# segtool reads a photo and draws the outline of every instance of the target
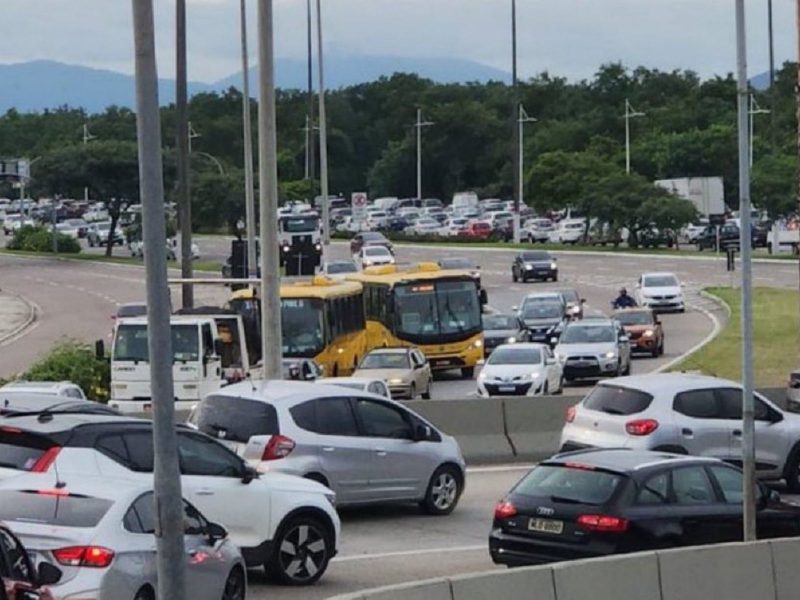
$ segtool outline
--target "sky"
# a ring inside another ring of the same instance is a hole
[[[630,67],[641,65],[665,70],[691,69],[706,77],[735,71],[734,0],[517,0],[519,29],[519,71],[524,78],[545,71],[574,80],[591,77],[601,63],[619,61]],[[510,0],[322,0],[325,51],[343,55],[382,55],[412,57],[460,57],[511,71]],[[44,59],[133,73],[131,0],[2,0],[0,27],[0,64]],[[189,29],[189,78],[210,83],[239,71],[239,0],[187,0]],[[306,56],[306,0],[274,0],[276,56],[294,58]],[[750,75],[768,70],[766,0],[746,0],[748,23],[748,59]],[[155,0],[159,76],[170,77],[174,75],[174,0]],[[792,59],[796,51],[794,0],[774,0],[776,63]],[[251,58],[256,52],[256,0],[247,0],[250,22]]]

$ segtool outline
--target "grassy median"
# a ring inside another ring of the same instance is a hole
[[[6,254],[18,256],[52,258],[75,261],[92,262],[97,262],[138,266],[143,266],[143,259],[127,256],[117,256],[107,257],[103,255],[95,254],[56,254],[44,252],[33,252],[4,249],[0,249],[0,254]],[[197,260],[193,262],[193,267],[194,271],[220,273],[222,267],[218,262],[209,260]],[[168,261],[168,268],[180,268],[180,264],[173,261]]]
[[[756,387],[781,387],[785,385],[789,372],[800,366],[800,296],[797,290],[768,288],[755,288],[753,294],[754,371]],[[728,288],[711,288],[707,291],[723,300],[730,307],[731,315],[727,325],[718,337],[703,348],[674,367],[673,371],[694,370],[739,381],[741,380],[741,290]]]

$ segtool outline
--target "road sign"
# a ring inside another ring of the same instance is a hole
[[[22,179],[30,179],[30,162],[26,159],[0,159],[0,177],[4,176]]]
[[[367,214],[367,202],[368,198],[366,193],[360,192],[354,192],[351,196],[352,220],[355,222],[362,222],[366,220]]]

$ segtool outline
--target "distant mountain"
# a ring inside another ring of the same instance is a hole
[[[22,112],[46,110],[62,106],[81,107],[90,112],[100,112],[110,105],[133,107],[135,103],[134,80],[132,76],[112,71],[65,64],[54,61],[41,60],[23,63],[0,65],[0,115],[13,107]],[[326,86],[332,89],[371,81],[398,72],[414,73],[441,83],[506,81],[510,78],[507,72],[466,60],[442,58],[438,59],[420,59],[382,56],[362,57],[344,57],[330,56],[325,64]],[[279,87],[302,89],[306,88],[306,64],[304,60],[278,59],[276,63],[276,79]],[[224,90],[232,86],[241,87],[241,72],[214,83],[190,82],[189,94]],[[159,80],[161,104],[174,103],[174,80]],[[251,70],[252,90],[256,87],[257,68]]]
[[[768,70],[767,72],[761,73],[750,78],[750,85],[755,89],[760,91],[764,91],[769,89],[770,81],[770,74]]]

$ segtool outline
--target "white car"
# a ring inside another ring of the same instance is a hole
[[[388,224],[389,214],[383,211],[372,211],[368,213],[367,224],[371,230],[384,228]]]
[[[441,224],[435,219],[428,217],[420,217],[410,226],[405,229],[404,232],[409,235],[433,235],[437,234],[441,227]]]
[[[556,229],[551,234],[551,239],[555,238],[558,243],[575,245],[582,240],[586,227],[586,221],[583,219],[569,219],[560,221]]]
[[[551,240],[551,236],[556,230],[556,225],[549,219],[537,218],[527,220],[522,227],[521,234],[522,239],[527,239],[530,243],[539,242],[545,243]]]
[[[17,394],[27,394],[46,395],[60,397],[67,399],[87,400],[82,389],[77,385],[68,381],[57,382],[47,381],[14,381],[0,387],[0,399]]]
[[[350,274],[359,272],[354,260],[344,260],[337,260],[326,262],[322,268],[322,274],[333,280],[342,281]]]
[[[56,224],[56,232],[61,235],[63,235],[77,239],[79,238],[80,232],[79,228],[66,222]]]
[[[317,379],[316,382],[326,385],[333,385],[375,394],[391,399],[391,393],[385,381],[378,379],[373,379],[361,377],[330,377],[332,378]]]
[[[100,600],[104,599],[137,600],[152,598],[157,586],[156,540],[157,523],[152,478],[147,482],[70,475],[56,487],[41,487],[42,476],[24,475],[9,479],[0,484],[0,520],[9,526],[22,542],[34,564],[47,563],[56,566],[62,573],[58,583],[47,586],[50,592],[57,599]],[[239,549],[228,539],[225,527],[208,521],[195,507],[184,501],[183,516],[187,597],[198,600],[244,600],[247,583],[246,568]],[[39,598],[39,594],[19,595],[15,598]]]
[[[439,230],[439,235],[446,237],[453,237],[458,236],[460,232],[466,229],[469,223],[469,219],[462,217],[450,217]]]
[[[384,246],[365,246],[360,250],[358,260],[364,269],[373,266],[388,265],[392,265],[396,264],[395,258],[389,249]]]
[[[562,368],[547,345],[535,343],[521,343],[519,344],[505,344],[496,348],[488,358],[478,378],[478,391],[481,396],[488,397],[499,395],[530,396],[549,394],[560,394],[563,390],[563,379]]]
[[[665,272],[642,273],[636,287],[636,301],[641,306],[650,308],[655,312],[665,312],[670,311],[685,312],[685,302],[683,294],[683,285],[673,273]]]

